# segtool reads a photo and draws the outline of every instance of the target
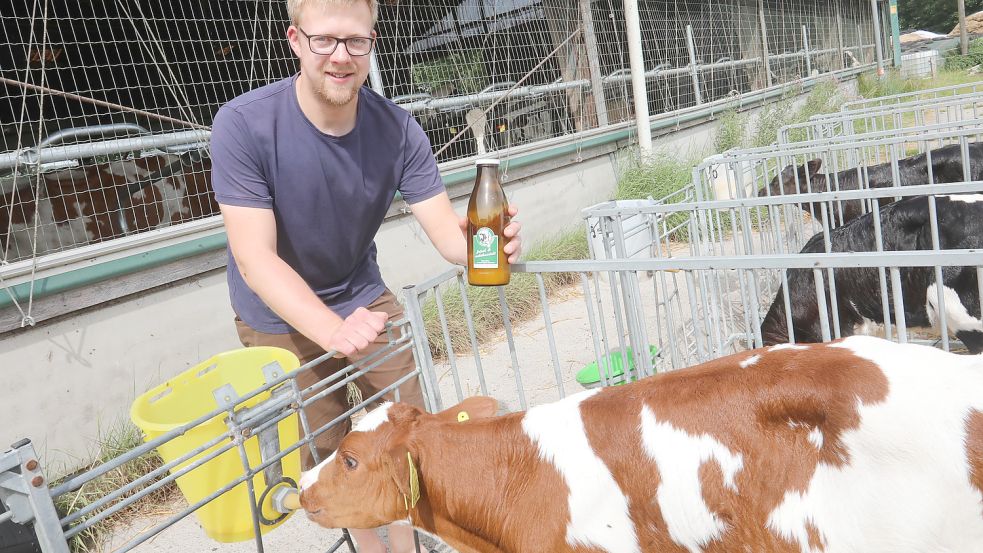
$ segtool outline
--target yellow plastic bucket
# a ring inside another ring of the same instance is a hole
[[[285,372],[295,371],[299,365],[297,357],[287,350],[271,347],[250,347],[218,354],[139,396],[131,406],[131,419],[142,430],[147,441],[205,415],[218,407],[213,391],[229,383],[241,398],[266,383],[262,368],[275,360]],[[242,483],[199,509],[196,514],[207,535],[220,542],[234,542],[252,539],[254,534],[249,495],[246,482]],[[178,486],[189,503],[194,504],[245,474],[238,448],[235,447],[177,479]],[[226,414],[221,414],[158,447],[158,452],[165,462],[175,460],[226,432]],[[297,415],[291,415],[277,424],[281,452],[299,440]],[[295,450],[282,459],[283,476],[298,480],[300,472],[300,450]],[[251,436],[245,443],[250,468],[261,465],[260,447],[257,436]],[[261,513],[269,522],[283,516],[273,509],[268,496],[261,507]],[[261,470],[253,479],[257,499],[268,487]],[[270,397],[265,391],[236,408],[251,407]],[[173,472],[227,443],[223,441],[218,446],[174,468]],[[260,524],[264,533],[283,523],[285,518],[273,524]]]

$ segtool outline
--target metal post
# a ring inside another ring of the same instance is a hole
[[[767,33],[766,25],[765,21],[764,4],[763,0],[758,0],[759,16],[760,29],[761,33],[763,66],[765,71],[766,79],[766,83],[768,87],[772,86],[772,80],[770,68],[768,48]]]
[[[381,71],[379,67],[375,48],[370,53],[370,69],[369,76],[371,87],[374,91],[383,96],[385,95]]]
[[[846,69],[846,63],[844,57],[844,46],[841,11],[840,1],[837,0],[835,4],[835,11],[839,56],[839,62],[840,69]]]
[[[965,0],[957,0],[960,31],[960,46],[962,55],[968,55],[968,38],[966,22]]]
[[[624,0],[626,22],[633,95],[640,153],[642,159],[647,158],[651,155],[652,149],[651,129],[649,119],[646,84],[644,75],[645,71],[640,28],[640,21],[637,0]]]
[[[591,0],[579,0],[580,13],[584,31],[583,37],[590,74],[591,88],[597,119],[597,125],[602,126],[608,125],[606,99],[599,61],[599,57],[591,7]]]
[[[46,553],[68,553],[69,549],[53,500],[49,492],[48,483],[39,465],[39,457],[30,441],[25,439],[13,445],[10,450],[0,453],[0,500],[5,506],[8,514],[6,518],[16,523],[33,527],[42,551]]]
[[[900,30],[898,12],[897,0],[890,0],[889,9],[892,35],[893,55],[894,61],[893,66],[898,69],[901,65],[901,55]]]
[[[881,27],[879,18],[880,18],[878,7],[878,0],[871,0],[872,18],[874,29],[874,39],[876,55],[877,69],[878,76],[884,76],[885,73],[883,59],[883,51],[881,43]]]
[[[699,71],[696,58],[692,27],[691,25],[687,25],[686,29],[687,35],[687,45],[690,61],[690,69],[696,103],[698,105],[703,104],[699,80]]]
[[[806,75],[811,77],[812,73],[812,69],[808,35],[807,29],[805,25],[802,25],[802,31],[804,50],[805,59],[807,72]]]

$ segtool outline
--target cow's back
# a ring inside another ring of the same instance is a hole
[[[782,346],[738,354],[696,367],[659,376],[633,385],[567,398],[565,417],[580,417],[585,447],[555,450],[572,491],[570,505],[592,516],[574,527],[585,544],[641,551],[799,551],[823,545],[826,551],[927,551],[947,547],[952,551],[983,551],[982,493],[983,466],[983,357],[954,355],[922,346],[902,346],[874,338],[852,337],[834,345]],[[622,528],[617,543],[604,530]]]

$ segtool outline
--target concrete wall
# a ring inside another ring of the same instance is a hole
[[[51,320],[37,326],[5,335],[0,342],[0,375],[6,388],[0,406],[0,448],[24,437],[32,438],[48,466],[76,465],[97,451],[99,437],[128,416],[128,407],[136,395],[212,355],[239,346],[232,324],[233,315],[228,303],[224,267]],[[526,245],[574,225],[582,225],[581,209],[610,198],[617,181],[618,145],[613,144],[509,172],[506,187],[512,202],[519,207]],[[377,240],[383,274],[393,291],[437,273],[448,266],[434,251],[416,221],[407,215],[395,215],[383,225]],[[716,120],[657,138],[655,147],[677,157],[703,152],[714,143]],[[464,213],[470,182],[450,189],[457,211]],[[219,253],[210,266],[218,266],[224,257]]]

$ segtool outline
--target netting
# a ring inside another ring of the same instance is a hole
[[[32,264],[45,255],[216,216],[219,210],[211,196],[207,130],[218,107],[241,93],[293,74],[298,67],[283,35],[288,25],[284,0],[213,0],[186,2],[32,0],[13,5],[0,16],[0,265]],[[369,85],[413,114],[426,131],[440,162],[453,165],[488,152],[505,158],[578,133],[634,119],[623,3],[612,0],[465,0],[382,2]],[[727,0],[718,2],[643,0],[639,4],[650,114],[657,115],[874,60],[871,4],[863,1]]]

